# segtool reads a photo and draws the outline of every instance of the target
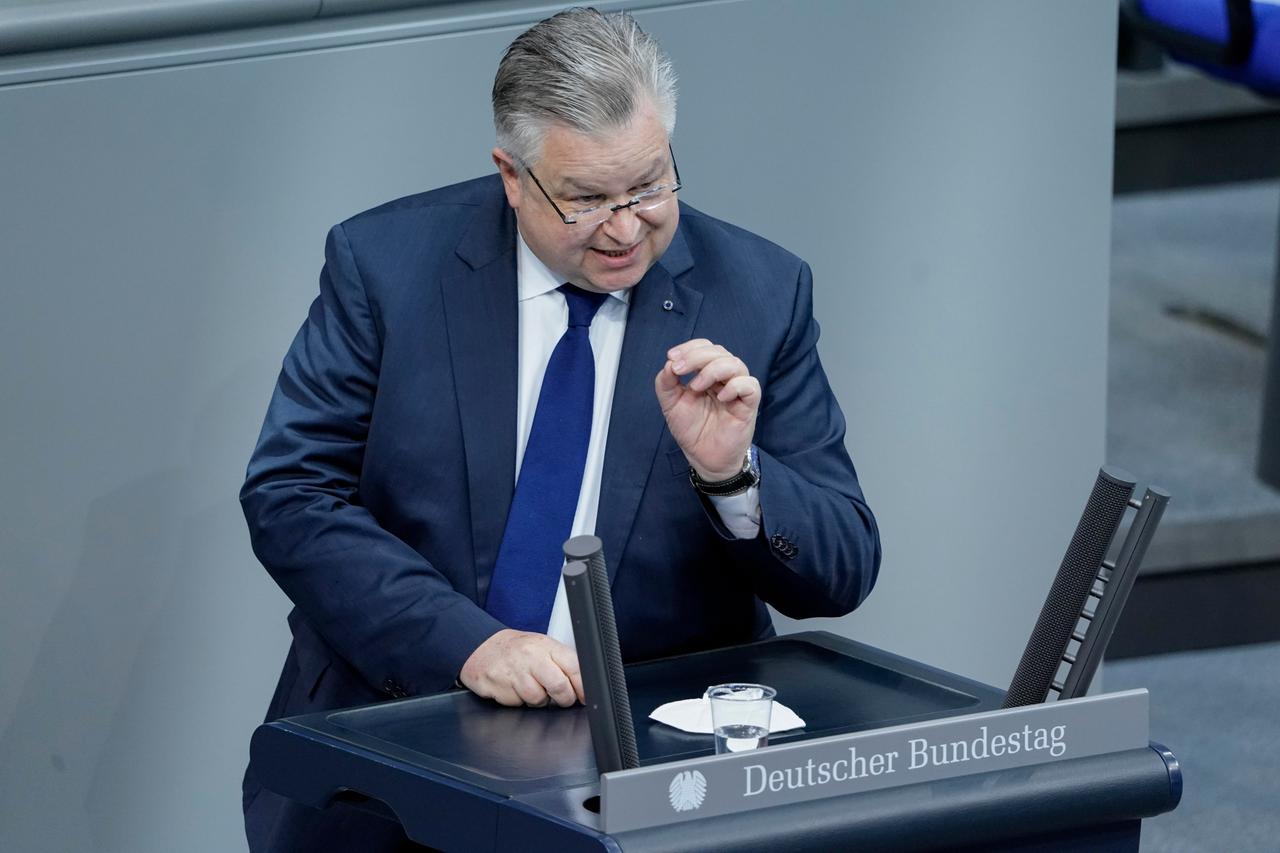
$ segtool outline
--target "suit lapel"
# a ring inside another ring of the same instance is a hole
[[[500,190],[482,205],[456,251],[462,262],[442,283],[450,352],[466,459],[477,600],[484,603],[514,490],[516,416],[518,387],[518,320],[514,218]]]
[[[666,429],[653,387],[655,377],[665,363],[667,349],[690,338],[702,300],[702,293],[675,280],[692,266],[692,258],[680,229],[660,262],[654,265],[632,292],[614,394],[602,478],[596,530],[604,545],[606,562],[611,581],[617,573],[656,452]]]

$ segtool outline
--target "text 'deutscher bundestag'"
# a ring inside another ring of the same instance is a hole
[[[719,755],[604,774],[601,783],[603,830],[612,833],[780,805],[1146,747],[1148,743],[1148,698],[1146,690],[1131,691],[942,719],[778,745],[737,754]]]

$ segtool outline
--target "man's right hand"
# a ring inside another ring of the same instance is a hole
[[[577,656],[573,649],[543,634],[504,629],[489,638],[474,651],[464,664],[460,676],[461,683],[479,696],[492,699],[505,706],[545,706],[551,701],[564,708],[585,700]]]

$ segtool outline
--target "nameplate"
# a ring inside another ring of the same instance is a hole
[[[928,721],[823,738],[786,743],[740,753],[711,756],[603,774],[601,778],[602,828],[607,834],[880,789],[1148,747],[1148,694],[1143,689]]]

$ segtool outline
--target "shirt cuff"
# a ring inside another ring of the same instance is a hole
[[[760,506],[759,485],[749,488],[741,494],[726,496],[707,496],[717,512],[724,526],[738,539],[753,539],[758,535],[760,528],[761,511]]]

